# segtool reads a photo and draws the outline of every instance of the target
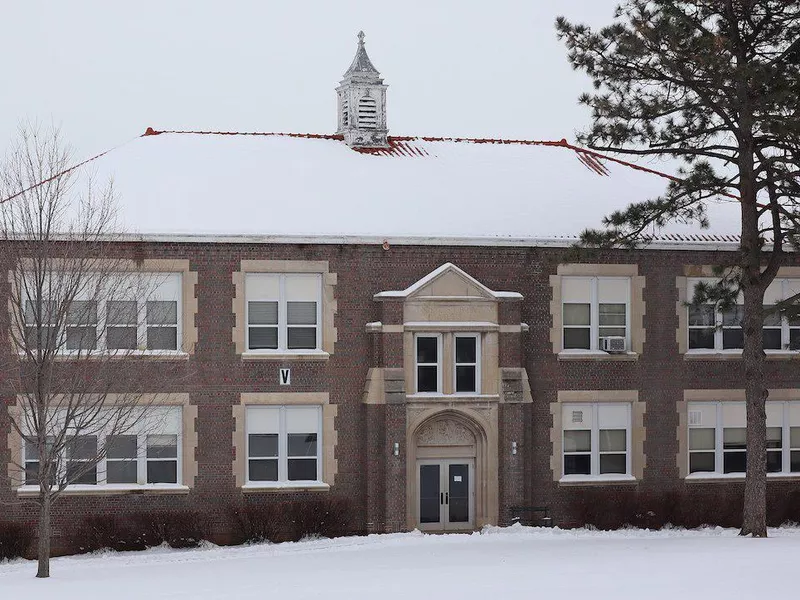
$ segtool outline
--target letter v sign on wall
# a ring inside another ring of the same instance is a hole
[[[289,368],[279,368],[279,385],[290,385],[291,379],[291,373]]]

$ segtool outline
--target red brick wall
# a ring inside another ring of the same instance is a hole
[[[637,263],[647,282],[644,290],[646,341],[643,353],[636,362],[557,361],[549,341],[551,288],[548,281],[564,251],[556,249],[444,246],[393,246],[390,250],[364,245],[122,244],[119,253],[150,258],[184,258],[198,274],[198,345],[191,359],[173,367],[185,373],[170,389],[189,393],[197,409],[199,475],[189,496],[154,496],[143,494],[103,497],[73,497],[61,499],[53,509],[57,531],[89,514],[188,507],[205,511],[213,518],[215,539],[228,540],[232,529],[231,511],[244,502],[257,504],[286,499],[292,495],[266,493],[243,496],[234,484],[231,407],[243,392],[286,391],[278,387],[277,368],[292,366],[292,391],[328,391],[339,412],[336,420],[338,472],[334,488],[328,493],[349,498],[354,506],[352,531],[405,529],[405,405],[365,406],[362,401],[365,380],[370,366],[402,367],[402,335],[396,334],[373,335],[364,330],[367,322],[401,323],[400,302],[374,302],[374,293],[405,288],[446,262],[452,262],[492,289],[521,292],[524,302],[501,306],[502,323],[529,323],[529,333],[501,335],[500,365],[524,365],[528,372],[534,405],[503,405],[500,414],[500,516],[505,520],[510,504],[548,505],[558,523],[578,523],[586,512],[581,506],[587,495],[585,489],[559,487],[550,474],[550,408],[559,389],[637,389],[648,410],[645,417],[647,466],[643,481],[634,487],[604,487],[599,495],[613,507],[633,495],[672,493],[692,496],[699,506],[740,496],[741,483],[685,484],[677,476],[676,404],[686,388],[743,388],[743,374],[739,361],[686,361],[678,354],[675,277],[683,275],[684,264],[718,264],[726,258],[720,253],[677,251],[606,252],[592,257],[589,262]],[[233,286],[231,277],[242,259],[327,260],[339,279],[336,286],[338,343],[328,362],[241,361],[231,340]],[[792,360],[767,363],[767,376],[771,386],[800,388],[800,373]],[[1,518],[35,520],[35,511],[30,505],[0,505]],[[5,476],[0,482],[0,503],[15,500]],[[140,377],[169,367],[154,361],[141,367]],[[774,489],[795,490],[794,483],[769,483]],[[0,464],[9,462],[8,450],[0,444]],[[3,413],[0,436],[3,440],[9,427]],[[511,456],[511,440],[519,442],[518,455]],[[400,443],[400,457],[391,454],[394,442]]]

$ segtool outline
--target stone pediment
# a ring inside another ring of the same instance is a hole
[[[457,299],[498,301],[499,300],[522,300],[522,295],[516,292],[505,292],[491,290],[476,279],[452,263],[446,263],[404,290],[380,292],[373,297],[377,300],[391,298],[416,299],[420,300],[429,299],[445,299],[450,298]]]

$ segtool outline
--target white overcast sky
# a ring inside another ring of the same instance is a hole
[[[368,53],[389,86],[388,122],[392,134],[475,136],[547,139],[573,138],[574,132],[589,123],[588,111],[577,105],[578,94],[591,86],[586,77],[569,69],[563,45],[555,38],[554,19],[559,14],[596,25],[610,23],[616,0],[405,0],[401,2],[350,0],[219,0],[110,2],[106,0],[0,0],[0,59],[4,75],[0,90],[0,147],[6,148],[22,118],[59,124],[81,158],[128,140],[151,126],[162,129],[204,129],[254,131],[332,132],[335,128],[335,87],[355,54],[357,30],[365,30]]]

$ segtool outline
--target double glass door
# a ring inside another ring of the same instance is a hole
[[[446,531],[472,529],[474,507],[473,461],[469,459],[426,459],[418,461],[418,527],[423,530],[433,530]]]

